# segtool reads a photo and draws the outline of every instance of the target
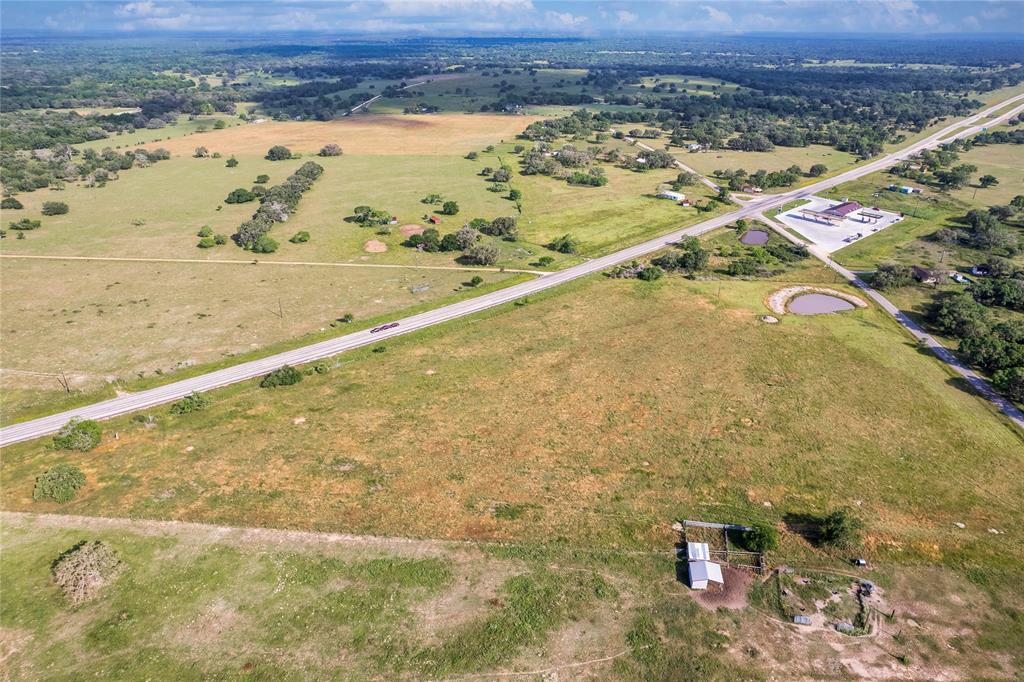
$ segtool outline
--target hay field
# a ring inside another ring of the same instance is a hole
[[[263,155],[270,146],[277,144],[287,146],[295,152],[316,153],[324,144],[339,143],[347,154],[395,155],[424,154],[438,155],[461,154],[504,139],[511,139],[539,117],[477,114],[438,114],[428,116],[357,115],[327,122],[266,122],[205,133],[197,138],[179,138],[145,146],[150,147],[162,146],[175,154],[190,154],[199,143],[227,155]]]

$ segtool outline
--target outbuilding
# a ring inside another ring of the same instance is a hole
[[[663,190],[658,193],[658,198],[669,199],[675,201],[682,201],[685,199],[685,195],[679,192],[668,190]]]
[[[690,561],[688,564],[690,584],[691,589],[698,590],[707,589],[710,582],[724,584],[724,581],[720,565],[710,561]]]
[[[442,221],[440,217],[436,215],[432,215],[428,218],[428,222],[429,222],[434,225],[441,224]]]

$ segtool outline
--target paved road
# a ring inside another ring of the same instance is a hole
[[[105,419],[171,402],[194,392],[202,392],[261,376],[285,364],[297,365],[317,360],[482,311],[529,296],[573,280],[603,271],[615,265],[644,257],[686,237],[699,235],[743,218],[753,217],[770,209],[887,167],[924,149],[939,144],[940,139],[969,135],[1012,116],[1018,108],[994,118],[986,118],[991,112],[1024,99],[1022,93],[948,127],[899,151],[876,160],[863,163],[841,174],[786,193],[763,197],[745,204],[729,213],[558,272],[550,273],[530,281],[398,320],[397,327],[373,335],[368,329],[360,331],[136,393],[125,394],[99,403],[0,428],[0,447],[57,432],[72,416],[87,419]]]

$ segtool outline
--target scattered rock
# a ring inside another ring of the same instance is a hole
[[[426,370],[425,374],[429,376],[435,375],[437,373],[436,370],[432,369],[427,369],[429,370]]]
[[[963,529],[966,527],[964,523],[960,522],[955,522],[954,525],[958,528]]]
[[[300,416],[293,419],[293,424],[297,425],[306,423],[306,419],[304,416]]]
[[[189,445],[185,449],[184,447],[184,452],[189,453],[193,452],[195,450],[194,446]]]
[[[993,528],[989,528],[988,531],[989,533],[998,535],[999,534],[1002,532],[998,530]]]
[[[762,322],[770,324],[775,324],[779,321],[777,317],[770,315],[764,315],[760,318]]]
[[[773,505],[770,501],[764,501],[763,504],[763,506],[770,508],[774,506]]]

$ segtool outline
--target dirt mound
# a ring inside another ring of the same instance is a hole
[[[416,224],[408,224],[400,227],[399,230],[400,234],[404,237],[408,237],[417,234],[421,234],[426,230],[423,226]]]
[[[364,244],[363,251],[370,253],[381,253],[385,252],[389,249],[386,244],[378,240],[369,240]]]
[[[710,583],[706,590],[691,591],[699,605],[706,609],[713,611],[722,608],[736,610],[744,608],[748,605],[747,596],[754,577],[750,571],[729,566],[722,566],[724,584]]]

